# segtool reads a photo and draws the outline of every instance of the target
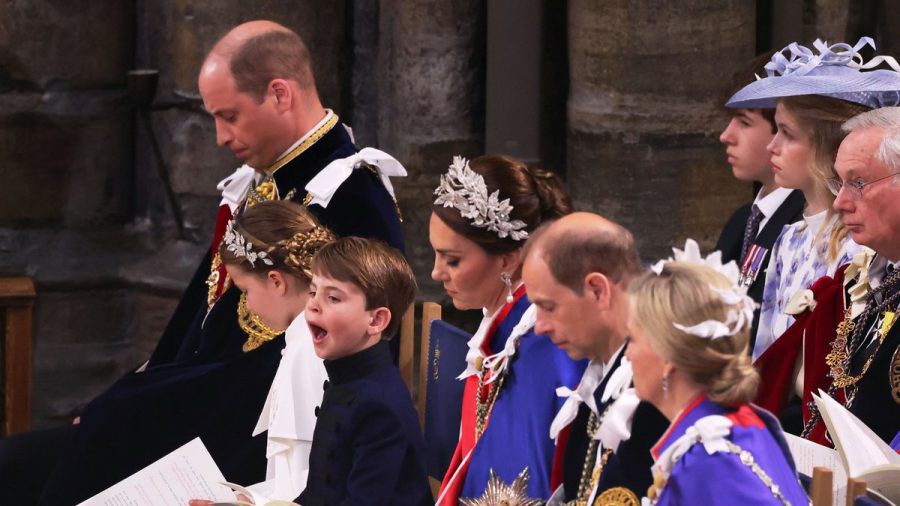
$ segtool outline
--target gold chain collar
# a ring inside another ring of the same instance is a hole
[[[338,122],[338,118],[336,114],[331,114],[331,117],[321,126],[317,129],[306,139],[263,171],[268,175],[274,175],[278,170],[305,151],[319,140],[335,126]]]
[[[246,294],[241,293],[237,311],[239,327],[249,336],[242,347],[244,352],[248,352],[253,350],[265,343],[273,339],[284,332],[284,330],[277,330],[270,327],[257,315],[248,310],[246,306]]]

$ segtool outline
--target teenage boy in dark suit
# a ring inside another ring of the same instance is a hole
[[[720,136],[720,141],[726,145],[726,155],[735,177],[740,181],[753,183],[759,188],[754,201],[737,209],[728,221],[722,231],[716,246],[722,253],[722,261],[734,260],[741,268],[741,281],[748,286],[748,293],[758,304],[762,298],[770,250],[784,226],[802,219],[804,199],[800,191],[783,188],[776,185],[767,147],[776,133],[774,109],[727,109],[732,118]],[[756,57],[738,72],[734,74],[729,96],[765,73],[764,65],[771,60],[771,54],[763,54]],[[749,350],[753,349],[759,314],[757,309],[753,321]]]

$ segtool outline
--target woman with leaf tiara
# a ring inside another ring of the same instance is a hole
[[[438,505],[480,504],[489,485],[510,484],[523,495],[519,499],[547,500],[561,477],[552,472],[555,451],[561,452],[547,436],[552,420],[564,401],[555,394],[557,387],[575,387],[586,364],[572,361],[546,337],[534,333],[535,310],[521,281],[521,249],[530,233],[542,223],[571,212],[571,203],[554,174],[531,168],[516,159],[502,156],[482,156],[469,162],[456,156],[436,190],[428,232],[435,257],[432,278],[441,283],[457,309],[481,309],[485,316],[471,341],[460,379],[465,382],[459,440],[439,493]]]
[[[649,504],[670,505],[688,504],[723,505],[807,505],[809,501],[800,483],[780,426],[769,412],[749,404],[757,389],[759,378],[746,353],[754,305],[744,286],[738,286],[739,271],[734,261],[722,266],[719,251],[703,259],[696,243],[689,239],[684,251],[676,250],[674,259],[661,262],[630,284],[631,311],[629,327],[632,339],[625,353],[632,365],[637,396],[655,406],[671,421],[670,427],[652,450],[654,482],[648,491]]]

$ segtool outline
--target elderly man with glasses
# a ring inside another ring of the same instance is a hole
[[[840,147],[834,164],[838,177],[829,181],[828,187],[836,196],[833,207],[839,213],[853,240],[866,247],[849,263],[841,267],[833,278],[824,277],[796,296],[789,307],[799,313],[796,322],[783,336],[781,360],[758,364],[764,378],[759,400],[764,406],[773,407],[796,385],[802,385],[804,405],[804,437],[826,444],[824,423],[811,400],[811,394],[821,388],[850,410],[884,440],[896,448],[900,442],[900,325],[895,325],[900,309],[900,136],[900,107],[886,107],[861,114],[844,123],[843,128],[848,134]],[[794,365],[799,358],[802,365],[798,379]]]

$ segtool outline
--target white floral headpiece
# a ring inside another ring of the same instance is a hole
[[[228,251],[232,252],[237,257],[245,257],[250,262],[251,266],[255,267],[255,262],[259,260],[266,265],[273,266],[274,264],[265,251],[253,251],[251,242],[244,237],[241,233],[235,230],[235,222],[232,218],[228,224],[225,233],[223,237],[223,241]]]
[[[460,156],[454,156],[447,174],[441,176],[439,185],[434,192],[437,197],[433,204],[457,209],[463,218],[469,219],[473,227],[483,228],[496,233],[501,238],[509,237],[516,241],[528,239],[528,233],[524,228],[528,225],[520,220],[511,220],[510,216],[514,208],[508,198],[500,201],[498,189],[489,195],[483,176],[470,169],[467,159]]]
[[[657,274],[661,274],[666,263],[677,261],[706,266],[725,276],[733,286],[729,289],[723,289],[710,285],[710,290],[717,295],[723,303],[733,307],[728,312],[725,321],[709,320],[690,326],[673,323],[674,327],[682,331],[696,336],[713,340],[728,336],[733,336],[752,325],[755,302],[747,294],[747,288],[739,283],[740,273],[736,263],[732,261],[723,264],[721,260],[721,251],[715,251],[704,258],[700,251],[697,242],[688,238],[683,251],[673,247],[673,256],[666,260],[661,260],[652,266],[651,270]]]

